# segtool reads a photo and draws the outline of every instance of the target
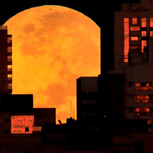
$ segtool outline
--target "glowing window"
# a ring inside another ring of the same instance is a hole
[[[8,74],[7,76],[8,80],[11,80],[12,78],[12,74]]]
[[[152,120],[148,120],[147,123],[149,124],[153,124],[153,121]]]
[[[135,83],[135,87],[140,87],[140,83]]]
[[[142,18],[141,21],[141,27],[146,27],[146,18]]]
[[[12,37],[8,36],[10,37],[7,37],[7,43],[12,43]]]
[[[142,37],[146,37],[147,36],[147,32],[145,31],[141,31],[141,35]]]
[[[18,115],[16,116],[11,116],[11,134],[31,134],[33,133],[34,119],[34,115]]]
[[[130,27],[130,31],[140,31],[140,27]]]
[[[153,18],[150,18],[150,27],[153,27]]]
[[[137,18],[132,18],[132,24],[137,24]]]
[[[150,108],[135,108],[135,112],[150,112]]]
[[[153,37],[153,31],[150,31],[150,37]]]
[[[7,47],[7,52],[10,53],[12,52],[12,47]]]
[[[12,65],[7,65],[7,69],[8,71],[12,71]]]
[[[12,83],[9,83],[8,85],[8,89],[12,89]]]
[[[12,61],[12,56],[7,56],[7,61],[10,62]]]
[[[138,41],[138,37],[131,37],[131,40],[136,41]]]
[[[148,46],[147,45],[147,41],[146,40],[142,40],[141,43],[141,52],[144,52],[144,47]]]
[[[138,103],[148,103],[150,98],[148,95],[136,95],[135,98],[135,102]]]
[[[128,58],[125,57],[128,57],[129,47],[129,18],[124,18],[124,62],[128,62]]]

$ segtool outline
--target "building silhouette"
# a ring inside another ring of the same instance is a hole
[[[7,32],[7,27],[5,26],[0,26],[0,93],[12,93],[12,35],[8,35]]]
[[[114,62],[115,68],[104,72],[103,70],[99,76],[93,77],[81,77],[77,79],[77,120],[75,120],[71,117],[67,119],[67,124],[62,124],[59,119],[59,125],[55,125],[56,117],[56,108],[33,108],[33,94],[25,95],[11,94],[12,90],[11,85],[12,81],[11,78],[12,70],[11,57],[12,53],[11,48],[11,35],[7,35],[7,27],[0,26],[0,58],[2,61],[0,64],[0,115],[1,119],[0,130],[0,152],[3,153],[75,153],[132,153],[149,153],[153,152],[153,73],[153,0],[142,0],[141,3],[122,4],[122,10],[115,12],[114,21]]]

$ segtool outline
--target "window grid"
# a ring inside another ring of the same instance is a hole
[[[124,18],[124,62],[128,62],[128,58],[126,57],[128,57],[129,47],[129,18]]]

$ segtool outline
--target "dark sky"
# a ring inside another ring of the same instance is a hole
[[[102,44],[102,48],[101,48],[104,59],[102,62],[103,68],[104,66],[104,72],[113,68],[114,61],[113,61],[114,54],[113,56],[114,51],[113,50],[114,46],[109,44],[108,42],[112,42],[114,38],[113,31],[113,27],[114,23],[113,19],[114,15],[113,12],[121,9],[121,3],[137,3],[141,1],[139,0],[115,0],[117,1],[111,0],[105,0],[107,1],[101,0],[91,0],[93,1],[87,0],[36,0],[38,1],[33,0],[29,0],[23,1],[15,0],[11,1],[5,0],[0,0],[0,25],[3,25],[9,18],[22,11],[29,8],[37,6],[46,5],[59,5],[66,6],[81,12],[91,18],[101,29],[102,39],[101,38]],[[109,46],[109,50],[108,52],[108,48]]]

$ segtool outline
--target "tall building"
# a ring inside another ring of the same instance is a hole
[[[115,45],[114,52],[115,69],[107,72],[103,75],[100,75],[99,77],[101,89],[103,88],[103,95],[100,100],[105,102],[104,113],[108,115],[106,116],[114,120],[115,119],[122,119],[139,120],[137,119],[147,120],[148,126],[148,132],[153,131],[153,13],[152,15],[153,7],[153,0],[142,0],[141,3],[133,4],[122,4],[122,11],[115,12],[115,18],[114,35]]]
[[[12,35],[8,35],[7,32],[7,27],[5,26],[0,26],[0,94],[5,93],[11,94],[12,92]]]
[[[152,13],[153,7],[153,1],[151,0],[141,0],[141,3],[123,3],[122,6],[122,11],[116,11],[115,13],[115,17],[114,24],[115,22],[114,33],[114,58],[115,70],[117,67],[118,69],[120,64],[128,65],[128,54],[131,49],[131,51],[136,49],[141,51],[143,54],[146,48],[147,57],[146,57],[148,62],[148,58],[152,59],[151,51],[149,54],[149,48],[151,47],[152,43],[152,39],[148,39],[153,37],[153,17]]]

